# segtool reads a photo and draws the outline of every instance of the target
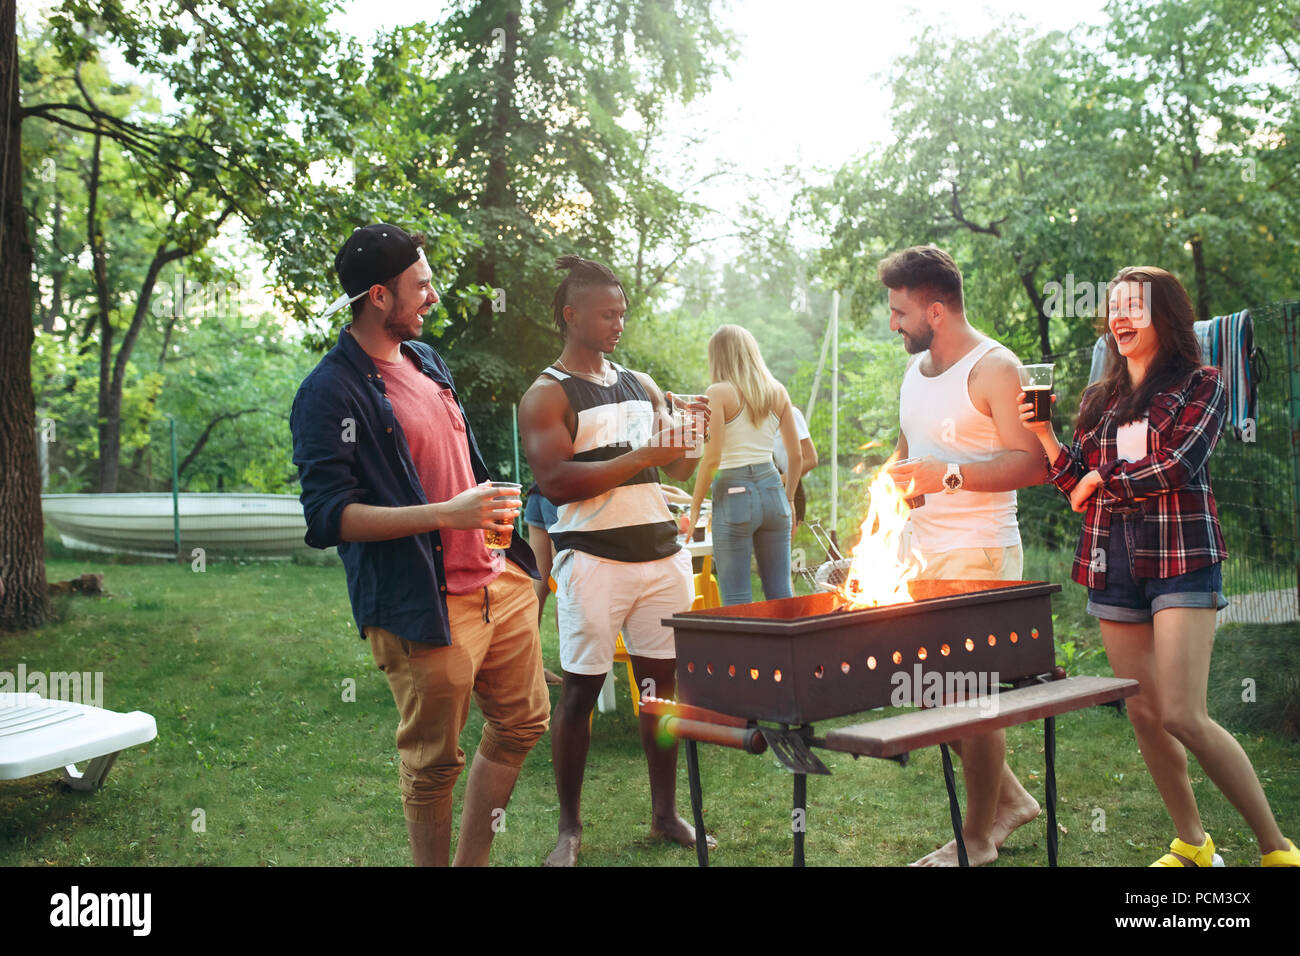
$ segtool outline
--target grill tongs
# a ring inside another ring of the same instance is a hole
[[[826,551],[828,560],[814,570],[809,570],[805,565],[800,571],[811,590],[839,592],[846,578],[852,560],[844,557],[829,534],[818,522],[806,522],[807,526],[820,546]]]

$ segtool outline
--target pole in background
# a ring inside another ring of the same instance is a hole
[[[838,315],[840,296],[837,290],[832,292],[831,314],[832,346],[831,386],[832,419],[831,442],[831,510],[830,533],[832,539],[838,548],[837,530],[838,526],[838,410],[839,406],[838,393]]]
[[[1288,414],[1291,443],[1290,452],[1292,476],[1293,525],[1295,536],[1295,550],[1294,559],[1296,574],[1297,603],[1300,608],[1300,303],[1288,303],[1283,306],[1284,332],[1288,364]]]
[[[517,410],[517,403],[513,403],[512,408],[512,436],[514,460],[514,482],[520,483],[519,436]],[[515,522],[515,534],[522,534],[522,515],[517,515]]]
[[[173,524],[174,550],[178,561],[182,560],[180,539],[179,520],[177,455],[176,444],[176,430],[174,418],[168,415],[170,435],[170,444],[172,483]]]
[[[45,432],[45,424],[48,419],[44,413],[38,410],[36,418],[37,422],[36,437],[40,478],[40,493],[46,492],[48,486],[49,472],[49,438]]]
[[[806,421],[811,424],[818,396],[822,376],[832,335],[832,326],[828,321],[821,348],[817,368],[811,388],[808,402],[805,412]]]

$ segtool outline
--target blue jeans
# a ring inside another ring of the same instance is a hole
[[[753,600],[750,570],[751,555],[756,555],[765,598],[770,599],[792,597],[790,559],[791,511],[782,480],[775,466],[769,463],[720,470],[712,485],[713,519],[712,529],[714,562],[723,606],[747,603]]]

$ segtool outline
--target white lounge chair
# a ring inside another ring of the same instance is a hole
[[[0,780],[17,779],[63,767],[65,784],[76,790],[91,791],[101,787],[119,753],[125,748],[150,741],[157,736],[155,718],[141,710],[123,714],[88,705],[42,698],[36,693],[7,693],[0,693]],[[86,759],[91,762],[84,773],[77,771],[75,764]]]

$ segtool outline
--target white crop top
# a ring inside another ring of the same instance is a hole
[[[772,462],[774,440],[779,428],[779,420],[773,411],[756,426],[752,422],[743,404],[741,411],[726,423],[724,444],[718,468],[723,469],[748,466]]]

